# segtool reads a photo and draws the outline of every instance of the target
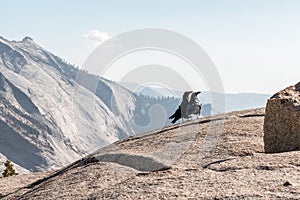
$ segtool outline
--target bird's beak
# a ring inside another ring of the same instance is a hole
[[[201,92],[202,91],[198,91],[197,93],[196,91],[196,95],[200,94]]]

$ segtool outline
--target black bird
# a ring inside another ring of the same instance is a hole
[[[200,91],[198,92],[196,92],[192,93],[190,100],[186,108],[186,114],[188,117],[192,117],[192,115],[196,115],[197,117],[197,119],[200,114],[202,104],[201,103],[197,96],[197,95],[201,93]]]
[[[180,105],[173,115],[170,116],[169,119],[174,119],[170,122],[173,123],[174,123],[181,118],[187,118],[186,113],[186,108],[189,102],[189,94],[193,92],[192,91],[188,91],[183,94],[183,96],[182,101]]]

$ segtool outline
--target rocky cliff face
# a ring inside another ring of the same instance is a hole
[[[29,36],[20,41],[9,41],[0,37],[0,146],[0,153],[15,163],[31,171],[47,170],[61,167],[93,151],[98,148],[109,144],[115,141],[143,131],[143,126],[149,130],[160,127],[151,126],[145,127],[151,121],[148,112],[153,104],[168,105],[177,104],[176,100],[162,102],[158,101],[150,101],[142,96],[138,96],[115,83],[94,75],[81,71],[38,45]],[[132,124],[141,124],[142,129],[136,129]]]
[[[300,184],[299,180],[300,170],[300,155],[298,151],[276,154],[264,154],[263,133],[264,108],[227,114],[226,116],[215,116],[166,127],[164,129],[130,137],[101,149],[88,156],[73,163],[67,167],[52,173],[51,175],[45,174],[39,176],[44,179],[33,182],[37,179],[34,173],[31,177],[19,176],[0,180],[0,186],[13,180],[27,180],[13,190],[8,186],[0,188],[4,199],[153,199],[294,199],[298,199],[300,195]]]
[[[125,137],[132,132],[126,129],[124,122],[116,119],[114,115],[101,99],[95,97],[95,95],[75,82],[72,78],[76,70],[74,67],[70,66],[57,57],[43,49],[30,39],[26,38],[19,42],[13,42],[0,38],[0,110],[1,114],[0,123],[0,152],[15,163],[29,170],[34,171],[60,167],[74,160],[79,158],[93,148],[106,145],[123,137]]]
[[[298,150],[300,150],[300,81],[298,84],[289,87],[277,93],[270,98],[267,103],[266,110],[266,115],[264,123],[264,144],[265,152],[269,153],[284,152]]]

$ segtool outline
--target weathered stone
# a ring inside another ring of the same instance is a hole
[[[264,148],[266,153],[274,153],[292,151],[296,150],[300,150],[300,82],[294,86],[290,86],[274,95],[268,100],[266,108],[266,115],[264,121]]]

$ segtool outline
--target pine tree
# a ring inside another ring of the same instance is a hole
[[[3,177],[7,177],[15,175],[17,175],[19,174],[15,171],[14,166],[11,162],[12,161],[8,160],[3,164],[5,165],[5,169],[3,173],[2,172]]]

